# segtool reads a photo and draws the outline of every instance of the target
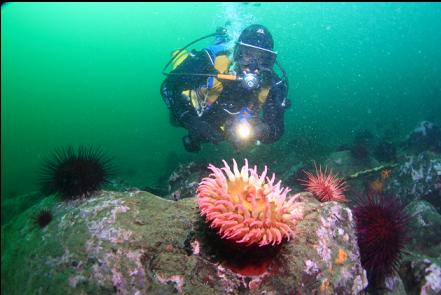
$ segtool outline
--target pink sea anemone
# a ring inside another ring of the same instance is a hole
[[[307,179],[305,180],[300,180],[305,184],[307,191],[311,192],[319,201],[323,202],[332,201],[336,201],[343,202],[347,201],[343,193],[346,189],[347,185],[345,181],[332,174],[332,170],[328,173],[325,168],[323,172],[321,166],[318,170],[316,166],[316,176],[306,170],[305,172]]]
[[[260,246],[280,244],[284,238],[289,239],[295,237],[294,228],[297,221],[302,218],[302,209],[293,196],[287,201],[287,195],[290,189],[281,187],[281,180],[276,185],[274,173],[271,179],[267,177],[267,166],[259,177],[256,165],[253,170],[248,167],[248,162],[245,158],[245,165],[239,170],[236,162],[233,158],[233,172],[227,163],[223,159],[224,167],[218,168],[210,164],[208,168],[213,172],[202,180],[197,189],[198,205],[201,213],[212,228],[216,228],[221,237],[246,246],[256,245]]]

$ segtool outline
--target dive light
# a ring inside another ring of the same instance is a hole
[[[251,125],[248,120],[252,118],[253,111],[247,107],[243,107],[240,111],[239,113],[239,117],[235,125],[236,136],[242,141],[245,141],[250,138],[252,134],[252,130]]]
[[[236,128],[236,134],[239,139],[243,141],[249,139],[252,133],[251,127],[247,120],[240,120],[237,125]]]

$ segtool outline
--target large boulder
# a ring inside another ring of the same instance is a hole
[[[411,250],[420,254],[435,258],[441,258],[441,216],[431,204],[422,200],[415,200],[406,206],[406,210],[411,218],[409,222],[409,241],[408,248]]]
[[[209,229],[199,215],[194,197],[176,201],[162,199],[144,191],[128,192],[111,192],[105,191],[93,198],[60,203],[53,197],[47,198],[23,213],[2,228],[1,290],[3,294],[125,294],[255,294],[296,294],[300,293],[341,294],[357,294],[367,286],[366,274],[360,263],[352,213],[346,206],[335,202],[319,203],[308,193],[303,193],[298,196],[304,207],[304,218],[296,226],[297,237],[277,247],[268,246],[260,248],[244,249],[221,240],[213,230]],[[37,227],[31,217],[43,207],[52,208],[53,221],[44,228]]]
[[[403,258],[399,273],[406,287],[407,294],[441,294],[441,216],[430,203],[422,200],[414,200],[405,209],[411,217],[409,221],[409,243],[407,249],[407,254]]]
[[[431,151],[441,153],[441,127],[434,122],[426,121],[421,121],[415,129],[408,135],[406,139],[405,144],[409,149],[414,151],[418,153],[425,151]]]
[[[196,190],[200,180],[201,179],[209,174],[209,170],[205,168],[207,167],[207,163],[200,163],[190,162],[185,165],[181,164],[173,171],[168,180],[168,191],[164,198],[177,201],[176,200],[193,197],[196,193]]]
[[[410,252],[403,260],[400,270],[400,275],[403,279],[408,294],[434,295],[441,294],[441,258],[439,257],[436,259],[415,253]]]
[[[361,161],[354,159],[351,155],[350,151],[344,150],[346,151],[342,151],[331,153],[325,162],[325,166],[329,169],[331,169],[335,172],[342,176],[346,177],[350,175],[367,169],[372,168],[379,166],[379,162],[373,158],[369,158],[365,161]]]
[[[399,197],[406,204],[414,200],[425,200],[429,202],[441,213],[441,155],[431,152],[423,152],[418,154],[407,154],[402,157],[398,167],[394,169],[388,182],[386,189]]]

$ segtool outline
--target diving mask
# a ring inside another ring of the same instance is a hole
[[[277,52],[242,42],[238,42],[235,52],[234,59],[238,65],[242,68],[248,68],[252,71],[259,69],[271,69],[274,65],[277,56]]]

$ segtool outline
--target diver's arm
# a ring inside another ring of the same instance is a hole
[[[220,132],[212,127],[206,122],[198,116],[195,110],[192,106],[187,96],[182,94],[182,90],[194,89],[206,82],[207,76],[175,75],[169,75],[161,86],[161,94],[167,106],[174,116],[189,132],[192,137],[201,140],[207,140],[213,142],[220,142],[223,138]],[[214,67],[213,60],[209,51],[205,49],[188,58],[171,73],[214,73]]]
[[[167,86],[167,88],[172,88],[178,92],[182,92],[183,90],[194,89],[198,87],[202,84],[207,80],[207,76],[190,75],[193,74],[210,74],[215,72],[214,65],[214,61],[210,50],[204,49],[200,51],[192,51],[185,60],[174,69],[167,77],[164,82]]]
[[[194,110],[191,106],[188,98],[167,83],[167,81],[164,81],[161,86],[160,92],[163,99],[167,107],[173,115],[180,123],[184,123],[183,120],[186,114],[197,116]]]
[[[285,83],[282,81],[279,83],[274,85],[269,92],[267,100],[263,107],[263,114],[264,112],[263,121],[267,126],[262,128],[263,130],[259,139],[264,143],[272,143],[276,141],[283,135],[284,131],[284,115],[285,105],[287,98],[287,88]]]
[[[161,94],[166,102],[167,106],[175,118],[187,129],[194,140],[202,141],[207,140],[214,143],[220,142],[223,138],[222,134],[214,128],[207,122],[203,120],[199,117],[194,109],[190,104],[187,97],[181,93],[177,93],[172,90],[167,88],[167,84],[164,82],[161,87]]]
[[[188,58],[187,58],[175,69],[167,77],[162,84],[160,89],[161,95],[164,101],[177,120],[186,125],[185,119],[190,120],[190,117],[197,117],[197,115],[190,103],[189,98],[182,94],[182,91],[191,89],[195,89],[206,81],[207,77],[201,76],[197,76],[185,75],[185,73],[208,73],[213,71],[213,67],[210,55],[206,50],[202,50],[202,51],[190,53]]]

